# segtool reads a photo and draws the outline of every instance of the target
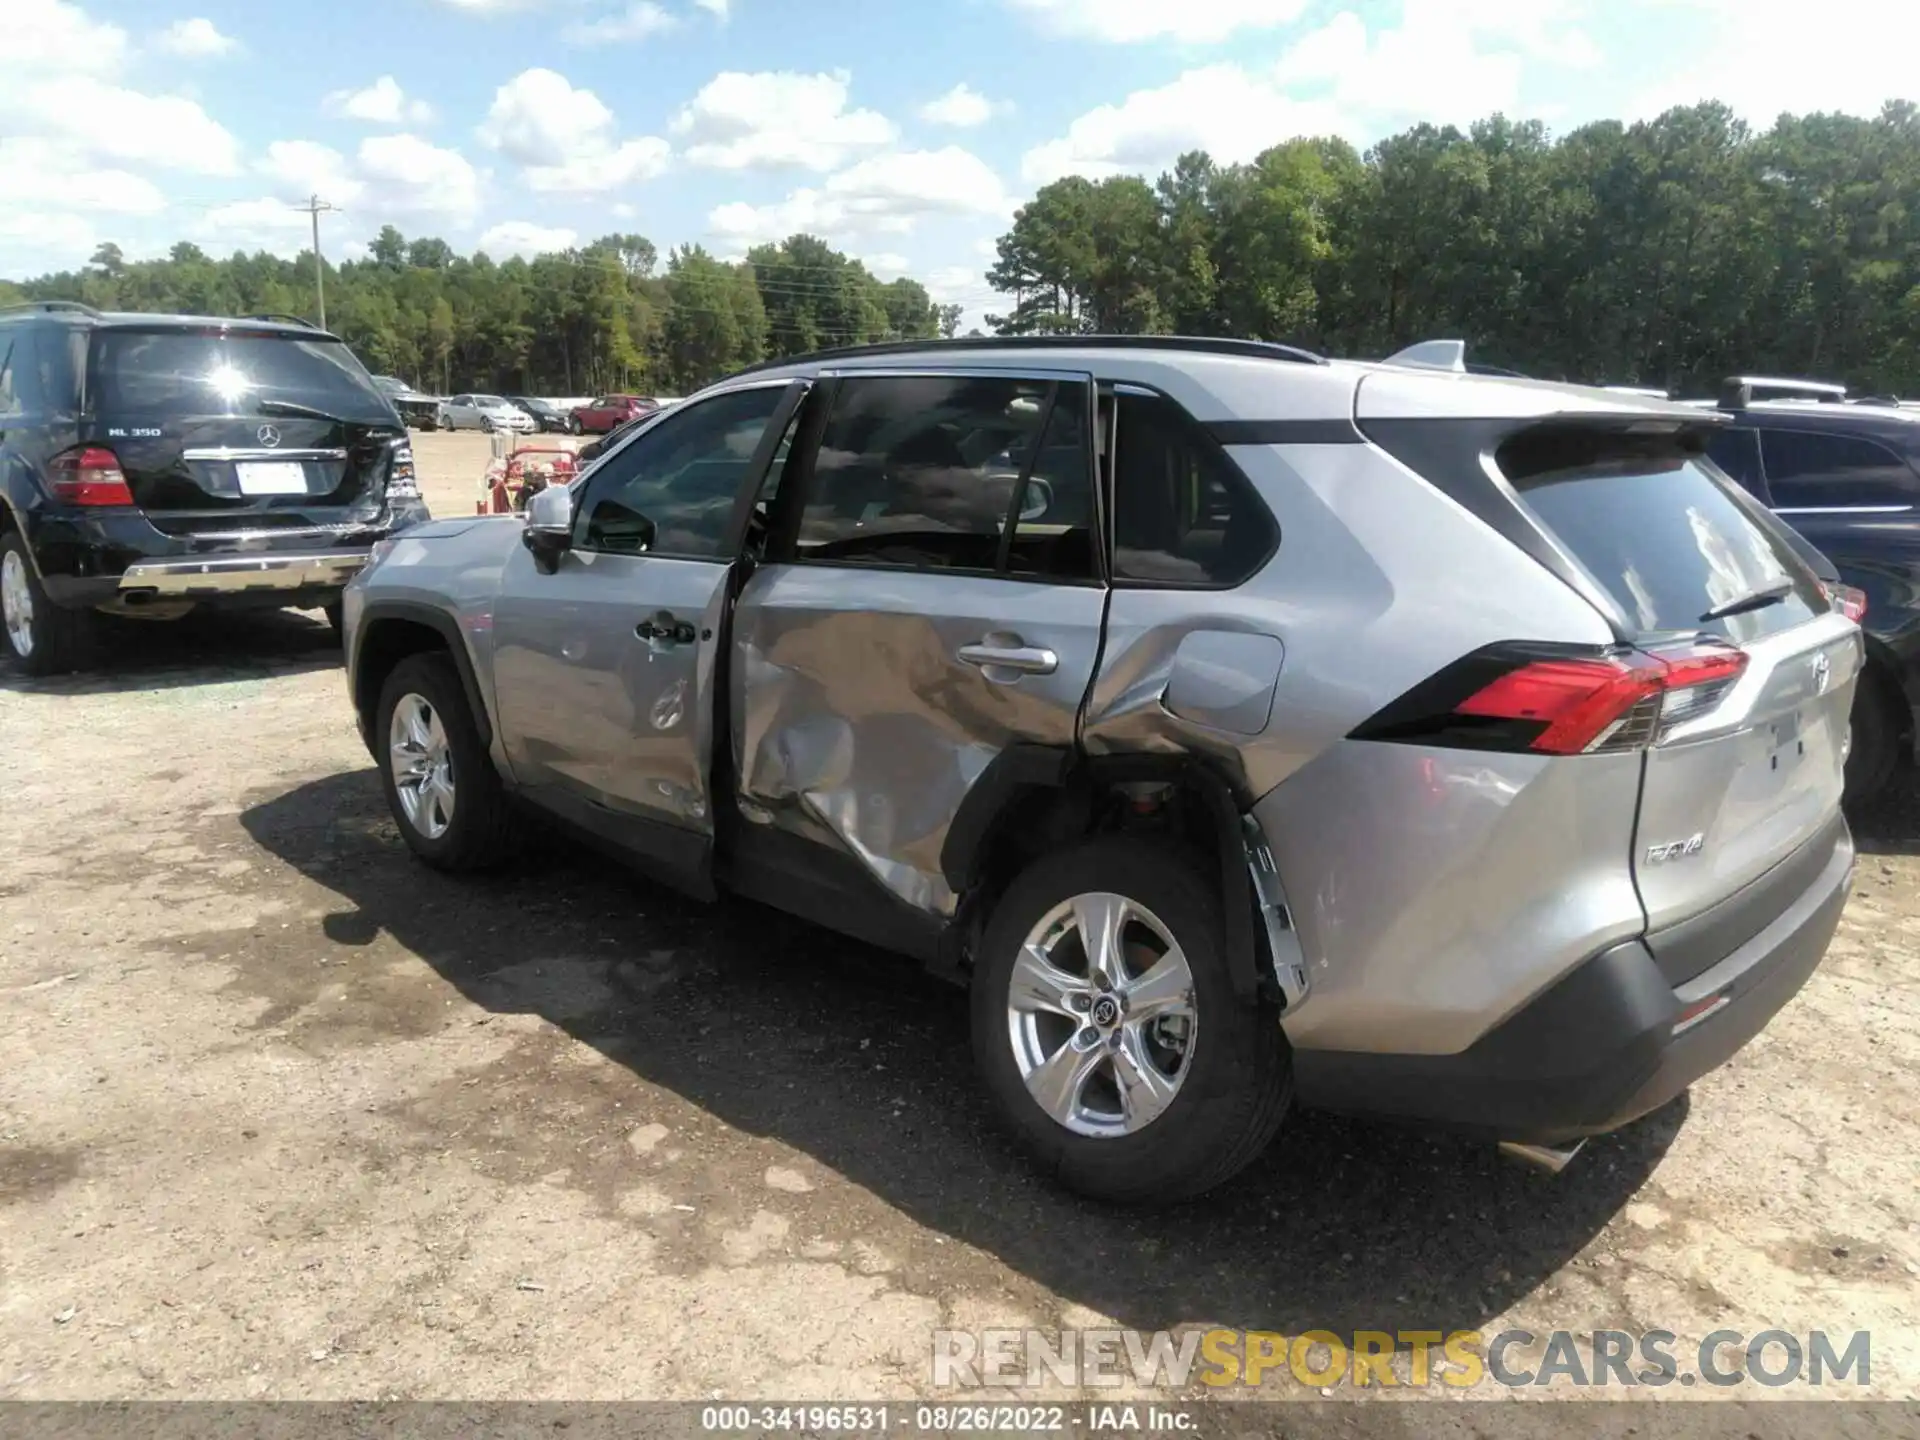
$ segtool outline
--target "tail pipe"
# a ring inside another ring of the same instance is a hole
[[[1583,1138],[1566,1148],[1503,1140],[1498,1146],[1502,1154],[1522,1161],[1549,1174],[1560,1174],[1586,1144]]]

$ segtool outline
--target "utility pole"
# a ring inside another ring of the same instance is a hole
[[[326,326],[324,291],[323,265],[320,244],[319,217],[321,213],[334,211],[336,207],[320,199],[317,194],[313,194],[305,206],[298,207],[308,212],[311,220],[315,272],[314,277],[315,282],[318,326],[324,330]]]

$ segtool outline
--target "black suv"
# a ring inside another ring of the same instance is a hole
[[[51,673],[85,664],[98,612],[172,618],[198,606],[324,608],[337,626],[339,594],[379,540],[429,517],[418,488],[408,433],[392,403],[340,339],[294,320],[102,313],[76,303],[36,302],[0,310],[0,645],[31,674]]]
[[[1853,748],[1848,762],[1847,789],[1850,798],[1870,801],[1884,792],[1899,768],[1914,759],[1920,707],[1920,414],[1893,404],[1848,401],[1842,386],[1742,377],[1726,381],[1716,404],[1733,422],[1708,442],[1712,459],[1823,553],[1844,585],[1861,593],[1848,599],[1866,633],[1868,663],[1852,710]]]

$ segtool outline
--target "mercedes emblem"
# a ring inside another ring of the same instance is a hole
[[[280,443],[281,435],[277,428],[270,424],[260,426],[257,432],[257,438],[260,444],[266,447],[275,447]]]

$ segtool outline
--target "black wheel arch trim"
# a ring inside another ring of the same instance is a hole
[[[954,891],[965,899],[983,875],[996,826],[1009,807],[1034,788],[1066,791],[1069,787],[1145,779],[1164,780],[1187,788],[1202,801],[1213,831],[1230,972],[1237,997],[1250,1003],[1262,995],[1261,948],[1255,925],[1255,898],[1246,862],[1241,808],[1232,785],[1195,757],[1150,755],[1087,757],[1068,747],[1017,743],[1002,750],[975,781],[956,810],[941,851],[941,871]]]
[[[350,670],[353,686],[352,698],[371,749],[373,745],[371,708],[379,703],[377,693],[366,695],[364,673],[360,660],[368,638],[382,621],[397,621],[420,625],[437,632],[450,652],[482,743],[491,750],[494,739],[493,725],[464,639],[454,618],[430,605],[418,601],[384,600],[369,602],[363,610],[354,638],[354,653]]]

